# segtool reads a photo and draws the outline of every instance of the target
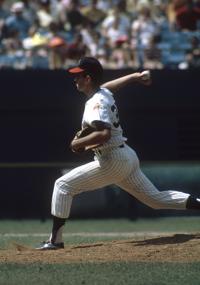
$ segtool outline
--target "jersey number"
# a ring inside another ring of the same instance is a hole
[[[111,110],[113,113],[115,117],[115,121],[113,123],[114,127],[117,128],[120,126],[119,117],[118,110],[115,104],[111,106]]]

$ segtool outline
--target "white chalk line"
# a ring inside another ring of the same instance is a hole
[[[94,232],[90,233],[86,232],[79,232],[77,233],[64,233],[63,236],[64,237],[68,238],[73,237],[111,237],[115,238],[119,237],[126,238],[147,237],[151,237],[164,236],[178,234],[192,234],[188,232]],[[13,238],[30,237],[44,237],[49,236],[49,233],[0,233],[0,238],[10,238],[15,237]]]

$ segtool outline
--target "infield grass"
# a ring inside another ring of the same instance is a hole
[[[0,267],[0,284],[5,285],[14,285],[18,284],[23,285],[42,285],[46,284],[51,285],[59,285],[63,284],[72,285],[131,285],[181,285],[185,284],[190,285],[200,285],[200,279],[199,273],[200,267],[200,263],[185,264],[165,263],[116,263],[91,264],[87,263],[83,264],[56,264],[51,265],[45,264],[32,264],[28,265],[10,264],[2,264]]]

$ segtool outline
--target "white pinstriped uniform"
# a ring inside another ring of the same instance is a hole
[[[98,120],[103,121],[111,127],[111,137],[109,141],[94,151],[95,154],[94,161],[75,168],[60,178],[55,182],[52,200],[52,215],[62,218],[66,218],[69,216],[72,202],[73,196],[82,192],[90,191],[113,184],[117,185],[147,205],[155,209],[186,209],[186,202],[189,196],[189,194],[172,190],[164,191],[159,192],[156,188],[142,172],[140,169],[139,162],[135,151],[126,144],[126,138],[123,137],[121,127],[119,123],[117,108],[112,94],[108,89],[100,88],[98,92],[93,95],[86,103],[82,123],[83,128],[87,124],[91,125],[93,121]]]

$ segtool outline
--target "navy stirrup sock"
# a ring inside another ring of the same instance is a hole
[[[189,197],[186,204],[186,209],[193,210],[200,210],[200,199],[197,198],[192,196],[189,196]]]
[[[53,218],[53,222],[52,235],[51,241],[54,242],[55,242],[57,233],[59,229],[63,226],[64,226],[66,219],[60,218],[54,216]]]

